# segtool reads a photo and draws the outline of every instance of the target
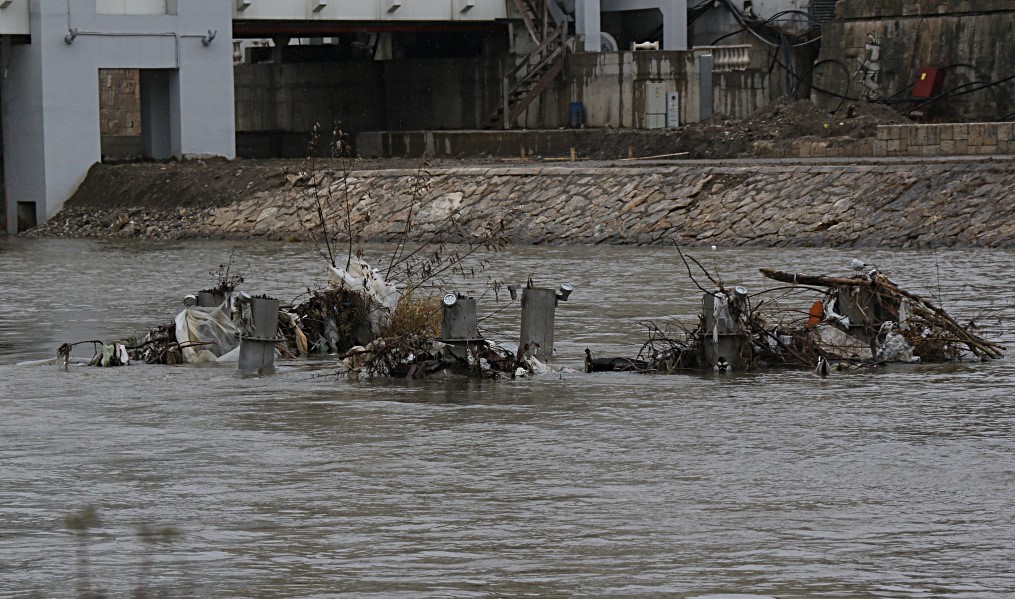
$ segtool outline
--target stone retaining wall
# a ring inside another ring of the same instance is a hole
[[[857,157],[861,158],[900,157],[1015,155],[1015,122],[995,122],[991,123],[963,123],[884,125],[878,127],[876,139],[823,138],[804,138],[787,143],[760,141],[753,144],[754,156],[780,158],[830,158]]]
[[[777,246],[875,246],[908,247],[972,245],[998,247],[1015,247],[1015,161],[980,162],[896,162],[853,165],[775,165],[723,166],[707,165],[585,168],[581,167],[456,168],[431,172],[424,201],[413,209],[417,224],[413,230],[415,239],[430,239],[434,232],[453,228],[464,233],[452,236],[458,241],[503,221],[507,235],[517,244],[705,244]],[[394,241],[402,231],[418,180],[415,172],[401,171],[355,171],[348,179],[348,196],[341,180],[317,175],[327,219],[341,238],[347,198],[354,227],[363,241]],[[263,192],[238,204],[212,210],[204,223],[195,223],[189,234],[213,237],[307,239],[316,227],[311,181],[303,179],[287,192]]]
[[[874,144],[874,153],[879,156],[927,156],[1015,154],[1015,121],[1001,123],[958,123],[927,125],[901,125],[879,126]]]

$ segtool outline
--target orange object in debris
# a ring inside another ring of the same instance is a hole
[[[815,301],[809,310],[809,318],[806,326],[810,328],[820,323],[824,317],[823,306],[821,301]]]

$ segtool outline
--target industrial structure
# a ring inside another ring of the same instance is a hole
[[[136,73],[141,156],[154,159],[236,155],[233,82],[234,24],[237,37],[272,38],[279,55],[290,40],[340,36],[344,43],[366,33],[373,40],[372,57],[395,57],[405,33],[420,37],[434,51],[455,57],[478,45],[490,54],[513,49],[512,25],[518,22],[529,37],[525,64],[514,71],[512,89],[506,92],[488,118],[508,126],[561,72],[565,48],[595,51],[601,49],[600,15],[607,12],[657,10],[665,27],[663,47],[676,50],[686,49],[685,0],[556,0],[454,0],[450,1],[354,0],[341,3],[325,0],[1,0],[0,5],[0,59],[3,69],[0,91],[2,105],[4,228],[11,233],[26,230],[57,212],[102,155],[98,75],[105,69],[130,69]]]
[[[54,215],[74,192],[92,165],[104,158],[288,157],[305,155],[307,138],[316,125],[359,134],[376,148],[395,147],[398,132],[527,128],[554,130],[566,127],[670,128],[707,118],[714,112],[744,118],[777,96],[812,97],[834,110],[847,101],[898,103],[935,109],[950,98],[953,117],[1003,120],[1012,114],[1010,61],[1015,41],[1015,9],[1010,0],[902,0],[874,5],[861,0],[342,0],[0,0],[0,136],[4,140],[0,157],[0,231],[20,232]]]
[[[3,163],[7,230],[12,233],[29,228],[55,214],[83,180],[91,166],[101,159],[98,74],[100,69],[139,69],[140,82],[140,117],[145,156],[156,159],[193,156],[235,156],[232,72],[231,12],[227,1],[173,0],[0,0],[0,30],[3,34],[2,67]]]

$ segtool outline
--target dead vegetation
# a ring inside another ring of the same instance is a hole
[[[784,284],[752,295],[743,287],[728,288],[722,280],[714,278],[695,258],[682,255],[690,278],[703,294],[702,312],[695,328],[667,332],[648,322],[649,337],[635,360],[647,372],[673,372],[692,369],[737,370],[747,371],[772,367],[815,368],[821,370],[831,364],[838,368],[869,367],[893,363],[935,363],[965,360],[989,360],[1002,358],[1006,348],[977,334],[973,324],[962,325],[937,304],[901,287],[880,270],[857,260],[852,265],[857,274],[847,277],[797,274],[762,268],[763,276]],[[696,280],[690,264],[696,266],[713,287],[708,289]]]
[[[439,340],[441,309],[439,295],[455,277],[473,277],[487,265],[474,257],[479,250],[498,251],[506,245],[503,222],[483,230],[466,231],[453,211],[443,226],[433,231],[424,243],[410,244],[410,239],[417,238],[418,218],[435,199],[430,192],[432,178],[425,158],[418,164],[400,235],[382,270],[365,262],[353,221],[361,200],[350,193],[348,182],[353,160],[347,137],[342,131],[333,131],[332,154],[342,165],[341,172],[317,172],[315,147],[321,140],[316,129],[308,153],[305,172],[295,179],[290,192],[294,203],[303,214],[306,238],[311,239],[328,266],[328,286],[307,291],[307,299],[295,305],[282,318],[281,331],[286,340],[284,354],[302,356],[317,353],[338,354],[343,374],[356,378],[361,375],[418,378],[449,368],[472,374],[474,365],[502,364],[504,358],[483,342],[467,349],[466,353],[451,351]],[[337,215],[337,221],[330,220],[328,215]],[[451,244],[451,239],[465,243]]]

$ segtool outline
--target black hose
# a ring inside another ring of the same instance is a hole
[[[840,67],[844,71],[845,75],[846,88],[842,94],[823,89],[812,82],[810,84],[813,89],[830,96],[836,97],[840,98],[840,103],[829,113],[833,114],[839,110],[846,101],[860,102],[865,100],[858,98],[854,98],[849,96],[851,78],[848,66],[844,63],[836,59],[825,59],[817,61],[806,71],[802,80],[807,78],[816,68],[823,64],[830,63]]]

